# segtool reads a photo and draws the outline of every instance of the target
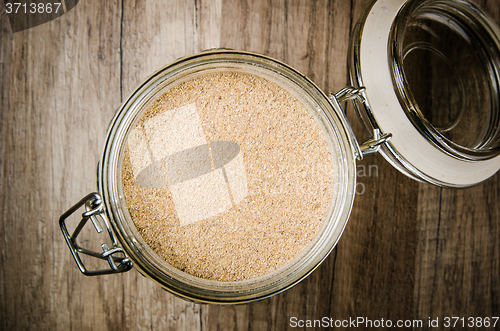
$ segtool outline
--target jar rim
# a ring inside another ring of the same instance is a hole
[[[132,260],[141,273],[157,282],[168,291],[189,300],[200,302],[237,303],[259,300],[283,291],[299,282],[316,268],[326,257],[335,246],[343,231],[349,216],[355,191],[355,161],[352,137],[348,134],[343,116],[337,113],[341,110],[339,104],[332,103],[317,86],[304,76],[283,63],[258,54],[225,50],[213,50],[179,60],[161,69],[145,81],[123,104],[110,124],[98,174],[98,185],[110,222],[117,237],[126,253]],[[201,70],[204,66],[218,64],[228,65],[228,63],[246,68],[251,73],[256,70],[282,76],[290,83],[300,88],[305,95],[317,104],[315,111],[322,113],[337,141],[342,164],[337,201],[331,214],[314,240],[312,246],[292,262],[268,275],[240,282],[220,282],[201,279],[176,270],[165,268],[165,263],[144,245],[134,226],[129,223],[130,218],[120,190],[119,175],[117,170],[127,133],[150,100],[157,96],[167,82],[173,81],[189,74],[189,70]]]

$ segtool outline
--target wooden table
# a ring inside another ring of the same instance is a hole
[[[473,188],[458,190],[443,189],[415,182],[396,171],[379,155],[366,156],[359,166],[378,170],[358,176],[366,191],[357,196],[348,225],[337,248],[315,272],[295,287],[270,299],[239,306],[197,305],[174,297],[135,271],[113,276],[85,277],[78,270],[61,235],[57,220],[63,212],[87,193],[96,191],[96,165],[101,155],[107,125],[120,104],[148,75],[177,58],[215,47],[225,47],[262,53],[283,61],[307,75],[325,92],[336,92],[348,83],[346,59],[349,35],[368,0],[336,1],[229,1],[224,0],[154,1],[125,0],[111,1],[81,0],[77,6],[62,17],[26,31],[12,33],[5,13],[1,15],[0,60],[0,329],[5,330],[281,330],[289,328],[293,317],[299,320],[328,318],[346,320],[362,317],[373,320],[422,320],[425,329],[430,318],[443,324],[445,317],[500,317],[500,174]],[[479,1],[498,21],[500,14],[497,0]],[[347,113],[356,133],[362,137],[361,127],[350,105]]]

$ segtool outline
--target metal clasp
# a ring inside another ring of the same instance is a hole
[[[88,276],[108,274],[125,272],[131,269],[132,263],[123,250],[119,246],[109,226],[105,215],[101,197],[96,193],[91,193],[85,197],[63,214],[59,220],[59,224],[64,237],[79,269],[83,274]],[[101,246],[104,252],[100,253],[82,247],[77,244],[76,239],[90,218],[98,234],[104,231],[98,219],[101,218],[105,223],[110,237],[112,241],[112,245],[111,249],[105,242]],[[79,254],[83,254],[107,261],[111,269],[93,270],[87,270]],[[85,206],[85,211],[82,215],[81,220],[71,235],[68,232],[65,221],[71,215],[83,206]]]
[[[391,133],[382,133],[378,127],[374,126],[371,137],[360,145],[356,141],[355,152],[358,159],[361,160],[364,155],[374,153],[379,151],[381,145],[387,142],[391,139],[392,135]],[[331,94],[330,97],[331,101],[334,97],[338,102],[344,102],[355,99],[359,101],[363,105],[368,108],[369,106],[366,100],[365,91],[365,87],[356,88],[351,86],[347,86],[335,94]],[[349,126],[350,133],[354,136],[351,128]],[[369,120],[373,123],[376,123],[371,119]],[[345,114],[342,113],[346,121]],[[367,112],[370,114],[372,112]]]

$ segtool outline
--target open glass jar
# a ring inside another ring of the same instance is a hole
[[[98,193],[90,194],[61,216],[60,227],[80,270],[87,275],[122,272],[134,267],[173,294],[195,302],[244,303],[272,296],[296,284],[314,270],[335,247],[347,223],[355,194],[356,180],[356,160],[369,153],[380,151],[391,164],[410,177],[445,187],[467,187],[487,179],[500,169],[499,89],[500,46],[498,29],[479,9],[465,1],[431,1],[377,0],[365,10],[352,36],[350,48],[350,65],[353,86],[327,96],[309,79],[283,63],[258,54],[218,49],[181,59],[153,74],[124,103],[111,121],[98,171]],[[76,237],[89,219],[102,232],[99,220],[103,220],[111,239],[100,254],[77,245]],[[371,138],[359,145],[339,103],[354,99],[358,114]],[[241,278],[197,271],[229,258],[219,269],[237,274],[255,260],[267,261],[275,267]],[[311,215],[321,220],[296,253],[276,264],[272,253],[290,250],[305,233],[288,231],[287,226],[308,224]],[[105,270],[87,270],[80,254],[108,260],[110,268]],[[188,252],[172,249],[189,241],[189,248],[198,245],[195,255],[209,251],[226,252],[197,260]],[[81,207],[85,207],[82,219],[71,235],[65,220]],[[231,259],[232,255],[245,255],[245,246],[251,239],[258,254],[242,261]],[[183,230],[183,236],[168,239],[172,246],[150,240]],[[275,226],[265,222],[267,216],[284,227],[268,235],[265,230]],[[172,218],[172,224],[151,225],[149,219]],[[419,89],[421,85],[437,94],[429,99]],[[450,50],[450,43],[470,52],[466,55]],[[220,94],[207,94],[203,100],[196,97],[212,87]],[[245,90],[238,84],[245,79],[253,87]],[[225,97],[234,94],[233,104],[224,103]],[[415,70],[415,65],[429,70],[425,75]],[[154,204],[163,193],[167,197],[158,205]],[[248,104],[261,99],[262,105]],[[328,170],[317,168],[318,163],[323,164]],[[188,98],[174,102],[182,94]],[[268,150],[279,151],[269,156]],[[316,215],[308,210],[321,210]],[[302,196],[289,192],[305,192]],[[216,85],[225,78],[225,85]],[[157,112],[163,106],[167,111]]]

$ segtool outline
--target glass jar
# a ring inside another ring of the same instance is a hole
[[[499,130],[499,89],[500,31],[490,18],[471,2],[459,0],[439,1],[395,1],[382,0],[373,2],[362,15],[353,33],[350,48],[350,68],[352,84],[357,87],[365,87],[366,101],[357,111],[368,133],[375,128],[393,135],[391,142],[382,146],[381,153],[394,167],[412,178],[444,187],[465,187],[477,184],[493,175],[499,168],[500,137]]]
[[[328,96],[306,77],[287,65],[265,56],[246,52],[218,49],[181,59],[160,70],[147,79],[122,105],[110,123],[102,156],[98,169],[98,193],[91,193],[60,217],[61,229],[80,270],[87,275],[123,272],[134,266],[138,271],[175,295],[191,301],[228,304],[255,301],[280,293],[297,283],[313,271],[328,255],[338,242],[347,223],[355,194],[356,180],[356,161],[366,154],[380,151],[385,158],[399,170],[412,178],[444,187],[465,187],[477,184],[495,174],[500,167],[500,145],[498,100],[500,33],[494,24],[476,7],[466,1],[425,1],[379,0],[373,2],[364,12],[353,33],[349,52],[352,86]],[[320,128],[328,144],[335,172],[332,198],[322,225],[310,244],[285,265],[262,276],[243,281],[216,281],[193,276],[169,264],[157,254],[143,238],[134,224],[124,194],[122,167],[127,142],[136,124],[151,104],[171,88],[197,77],[215,73],[242,73],[260,77],[286,90],[304,105]],[[100,233],[103,229],[99,221],[104,221],[111,243],[102,245],[103,252],[99,253],[81,247],[75,240],[89,219]],[[359,145],[339,103],[353,100],[361,120],[370,135],[368,140]],[[110,268],[105,270],[88,270],[82,261],[82,254],[108,261]],[[448,49],[449,39],[439,39],[444,35],[462,42],[457,47],[470,50],[470,58],[456,57],[456,52]],[[71,235],[66,225],[66,219],[84,205],[85,211],[75,231]],[[470,131],[471,107],[479,109],[481,126],[465,137],[461,130]],[[440,95],[428,101],[419,90],[421,85],[434,87]],[[422,75],[414,75],[415,65],[430,68],[430,73],[422,83]],[[443,70],[451,74],[443,78]]]

